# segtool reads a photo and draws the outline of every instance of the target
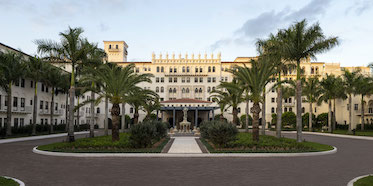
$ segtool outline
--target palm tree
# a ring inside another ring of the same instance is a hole
[[[360,69],[358,69],[352,72],[346,69],[343,69],[343,76],[342,74],[344,81],[344,89],[348,96],[349,108],[349,123],[348,132],[351,133],[352,131],[352,94],[356,93],[355,92],[355,90],[356,82],[360,74]]]
[[[139,92],[140,88],[136,85],[142,82],[147,82],[151,83],[150,74],[143,74],[139,75],[134,72],[134,65],[132,64],[122,68],[116,65],[102,65],[97,68],[94,73],[90,74],[85,74],[81,79],[82,82],[102,82],[103,85],[98,93],[99,96],[94,100],[98,103],[104,98],[108,98],[112,104],[111,114],[112,118],[113,125],[112,130],[112,141],[119,141],[119,121],[120,109],[119,105],[124,101],[128,100],[129,97],[132,92]]]
[[[232,123],[237,126],[239,124],[238,115],[238,106],[244,99],[243,95],[244,89],[242,89],[242,87],[236,79],[233,79],[232,82],[221,82],[217,87],[217,89],[212,91],[211,94],[216,94],[224,97],[225,102],[229,105],[227,108],[232,107],[233,122]]]
[[[62,78],[62,70],[57,67],[48,64],[46,68],[44,69],[42,82],[46,85],[46,86],[51,87],[51,102],[50,119],[51,123],[50,128],[50,133],[52,133],[54,132],[53,128],[54,108],[55,103],[54,102],[54,97],[56,93],[57,89],[58,89],[63,86],[63,82],[61,81],[65,80]]]
[[[312,121],[313,109],[312,104],[316,102],[317,102],[319,95],[320,97],[321,91],[320,84],[318,76],[312,76],[314,77],[310,77],[304,82],[302,90],[303,95],[306,97],[306,100],[309,104],[309,126],[308,124],[309,131],[312,131]]]
[[[344,84],[343,79],[339,76],[338,78],[337,76],[337,81],[336,81],[334,89],[335,93],[335,96],[333,102],[333,109],[332,126],[333,132],[336,128],[336,99],[343,99],[343,100],[347,99],[347,96],[344,88]]]
[[[150,100],[158,99],[158,95],[153,91],[148,89],[143,89],[141,88],[136,91],[132,91],[128,97],[125,102],[128,102],[134,109],[134,124],[137,124],[139,121],[139,110],[141,109],[146,110],[143,108],[146,103]],[[147,112],[148,115],[150,116],[151,113]],[[146,108],[149,109],[150,109],[151,108]],[[151,110],[147,110],[149,111]]]
[[[146,112],[145,120],[146,119],[150,119],[151,115],[152,112],[160,109],[161,107],[161,105],[159,101],[159,96],[157,95],[154,97],[150,97],[143,102],[142,108],[144,112]]]
[[[373,87],[372,78],[361,75],[359,76],[358,77],[356,81],[354,95],[361,95],[361,130],[364,130],[364,109],[364,96],[372,94],[373,89],[371,88]]]
[[[276,74],[275,66],[270,61],[270,60],[264,57],[259,57],[258,61],[252,60],[251,63],[251,67],[243,66],[245,67],[236,67],[236,70],[233,70],[232,72],[234,76],[238,81],[246,83],[250,93],[250,98],[253,102],[252,108],[250,109],[253,114],[253,141],[259,141],[259,114],[261,110],[259,103],[263,103],[263,91],[266,85],[270,82],[271,78]]]
[[[70,98],[69,110],[72,112],[74,109],[75,87],[75,80],[76,80],[75,76],[76,64],[80,61],[86,57],[84,42],[81,35],[83,32],[83,28],[73,28],[69,27],[65,32],[60,32],[59,34],[61,38],[60,42],[56,42],[49,40],[36,40],[35,42],[38,46],[37,51],[41,54],[46,58],[53,61],[59,61],[71,64],[71,68],[72,70],[71,75],[70,88],[69,92]],[[74,134],[74,114],[70,114],[69,119],[69,124],[70,122],[67,138],[69,142],[75,141]]]
[[[277,88],[277,106],[276,113],[277,117],[276,130],[276,137],[281,138],[282,108],[283,91],[282,84],[282,73],[284,76],[286,71],[287,72],[292,69],[294,65],[283,60],[282,47],[281,49],[282,45],[279,35],[276,35],[270,34],[268,39],[266,40],[260,40],[262,39],[257,40],[256,45],[257,45],[257,49],[261,55],[265,56],[271,60],[274,65],[276,69],[277,75],[277,82],[275,87],[272,88],[278,87]]]
[[[332,132],[332,106],[331,102],[333,98],[334,98],[336,94],[334,88],[336,87],[338,79],[332,74],[333,75],[329,75],[327,74],[325,78],[324,77],[320,83],[321,91],[321,95],[318,101],[320,103],[323,101],[328,103],[328,131],[331,132]]]
[[[7,95],[7,119],[6,132],[6,136],[8,136],[12,135],[11,129],[12,117],[12,84],[13,84],[18,81],[18,83],[20,79],[24,74],[25,70],[25,66],[23,62],[22,55],[19,53],[9,51],[4,53],[0,51],[0,70],[2,73],[0,84],[1,88],[6,91]]]
[[[33,81],[34,85],[34,98],[33,103],[34,103],[33,107],[32,131],[32,135],[36,135],[36,128],[37,114],[38,106],[37,108],[38,98],[38,82],[42,80],[43,77],[42,76],[45,71],[45,70],[48,65],[47,63],[43,62],[40,58],[36,57],[29,57],[29,58],[26,62],[27,77],[31,79]]]
[[[220,120],[223,121],[224,121],[224,111],[227,105],[227,103],[226,99],[228,96],[226,92],[220,92],[223,94],[214,94],[209,97],[213,100],[212,101],[218,104],[220,109]],[[214,91],[212,93],[216,91],[214,89]]]
[[[296,63],[297,74],[296,93],[296,111],[297,141],[298,142],[302,142],[302,103],[301,98],[302,94],[301,77],[301,62],[310,58],[316,59],[316,54],[325,52],[329,50],[338,44],[338,40],[337,37],[333,37],[327,38],[323,33],[321,28],[318,23],[315,24],[307,28],[307,20],[303,20],[298,22],[291,26],[287,29],[279,31],[279,35],[283,45],[282,48],[282,52],[286,61],[291,61]]]

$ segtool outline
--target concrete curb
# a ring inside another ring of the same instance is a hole
[[[369,175],[365,175],[357,177],[348,182],[347,186],[353,186],[354,182],[355,182],[360,179],[368,176],[373,176],[373,174],[367,174]]]
[[[61,133],[59,134],[42,135],[38,136],[22,137],[16,138],[4,139],[0,140],[0,144],[9,143],[24,141],[38,140],[43,139],[53,138],[67,136],[67,133]],[[76,132],[73,134],[77,135],[82,134],[86,134],[90,132],[88,131],[84,131],[80,132]]]
[[[325,136],[335,137],[344,138],[352,139],[369,140],[373,140],[373,137],[363,136],[354,136],[350,135],[336,134],[325,133],[313,132],[301,132],[304,134],[311,134]],[[289,132],[284,132],[287,133],[297,133],[293,131]]]
[[[69,157],[82,157],[87,158],[87,157],[91,158],[98,157],[124,157],[129,158],[131,157],[142,158],[185,158],[241,158],[247,157],[248,158],[255,158],[276,157],[297,157],[316,156],[333,154],[337,152],[337,148],[333,146],[333,150],[320,152],[316,152],[294,153],[202,153],[188,154],[166,153],[71,153],[57,152],[53,152],[38,150],[37,146],[33,148],[33,152],[37,154],[52,156]]]
[[[21,186],[25,186],[24,182],[21,181],[21,180],[14,178],[6,176],[0,176],[1,177],[8,178],[6,179],[11,179],[15,181]]]

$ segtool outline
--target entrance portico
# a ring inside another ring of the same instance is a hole
[[[194,129],[196,125],[198,127],[204,121],[208,121],[214,118],[214,111],[217,107],[210,106],[212,102],[193,99],[176,99],[174,100],[170,100],[161,102],[162,106],[160,110],[161,112],[161,121],[169,123],[169,128],[173,127],[173,128],[177,129],[181,126],[178,125],[183,121],[183,109],[186,108],[188,109],[187,114],[187,119],[191,124],[191,128]]]

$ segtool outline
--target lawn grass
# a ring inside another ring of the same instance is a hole
[[[305,142],[297,143],[295,139],[283,138],[277,138],[273,136],[269,136],[265,135],[260,137],[259,143],[252,141],[252,133],[239,133],[236,140],[230,143],[229,147],[222,148],[214,146],[211,142],[205,139],[201,139],[202,142],[211,153],[288,153],[311,152],[315,152],[332,150],[333,148],[332,146],[311,142]]]
[[[0,185],[3,186],[19,186],[19,184],[15,181],[11,179],[5,178],[0,176]]]
[[[353,185],[356,186],[372,186],[373,184],[373,176],[369,176],[362,178],[356,181]]]
[[[358,136],[372,136],[373,138],[373,130],[366,130],[362,131],[360,130],[356,130],[355,135]],[[348,130],[338,130],[340,129],[333,131],[333,134],[339,134],[348,135],[352,135],[354,134],[348,133]]]
[[[39,150],[57,152],[61,152],[84,153],[86,152],[91,153],[160,153],[169,140],[169,138],[162,139],[154,144],[153,147],[147,148],[136,149],[131,147],[129,140],[130,134],[128,133],[120,133],[120,141],[112,142],[111,136],[103,136],[92,138],[86,138],[78,139],[74,142],[71,143],[67,142],[62,142],[44,145],[38,147],[37,149]]]

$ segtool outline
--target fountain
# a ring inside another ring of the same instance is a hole
[[[187,114],[188,108],[185,107],[183,110],[184,118],[183,116],[183,120],[184,121],[180,122],[180,127],[178,132],[181,133],[191,133],[190,126],[191,128],[191,122],[188,122],[187,119]]]

